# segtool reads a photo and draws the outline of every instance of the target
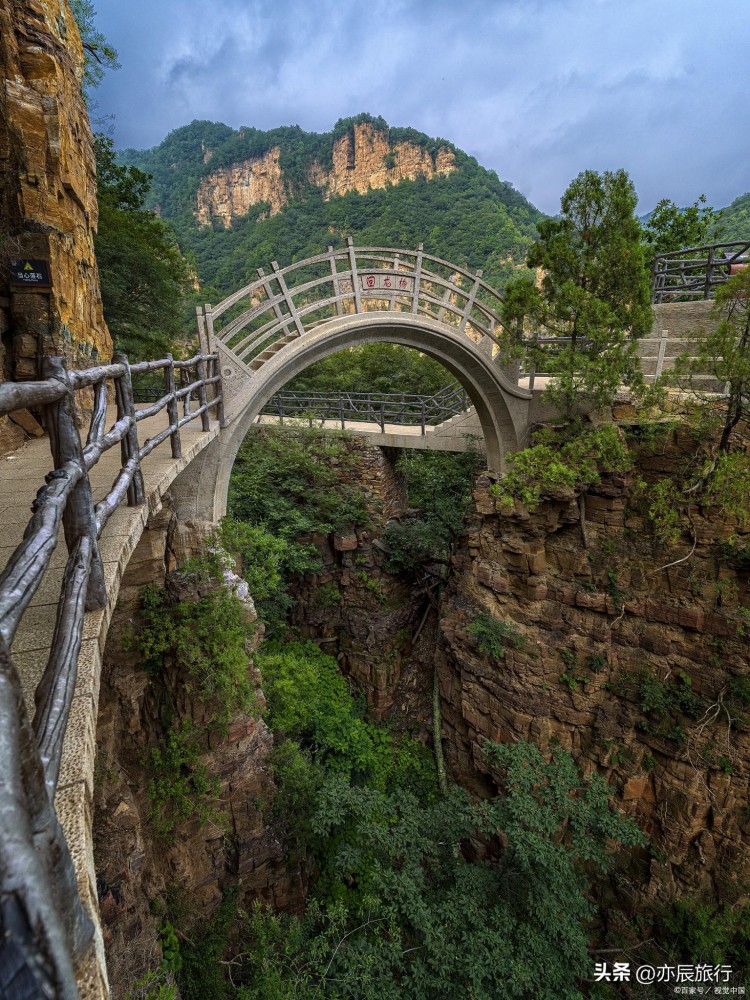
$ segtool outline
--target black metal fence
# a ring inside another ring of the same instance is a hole
[[[467,392],[456,382],[431,395],[395,393],[340,392],[336,393],[280,391],[270,398],[262,410],[263,414],[278,417],[283,424],[284,419],[330,422],[340,425],[343,430],[347,423],[375,423],[384,431],[386,424],[420,426],[424,435],[428,426],[434,426],[468,409],[471,404]]]

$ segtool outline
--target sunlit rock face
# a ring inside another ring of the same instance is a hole
[[[387,132],[376,129],[368,123],[354,124],[352,131],[334,140],[330,170],[314,160],[308,172],[308,182],[322,189],[324,198],[355,191],[361,194],[401,181],[447,174],[455,170],[455,154],[446,147],[440,148],[433,159],[430,151],[413,142],[391,143]],[[218,169],[203,179],[198,190],[195,216],[199,225],[210,225],[214,219],[227,228],[233,220],[246,215],[253,206],[262,203],[269,205],[269,215],[277,214],[294,194],[283,171],[281,149],[277,145],[260,156]]]
[[[0,0],[0,73],[3,85],[0,89],[0,259],[0,332],[2,339],[2,378],[24,380],[38,378],[38,361],[42,355],[62,354],[71,366],[86,367],[110,358],[112,345],[104,319],[93,243],[97,220],[95,160],[91,128],[82,95],[83,51],[77,27],[65,0],[25,0],[23,4]],[[19,287],[11,283],[7,263],[16,257],[48,262],[51,288]],[[14,432],[0,429],[0,446],[9,444]]]

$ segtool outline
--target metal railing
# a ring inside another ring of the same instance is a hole
[[[211,408],[223,424],[223,404],[217,354],[201,354],[187,361],[162,360],[130,365],[124,355],[115,355],[112,364],[81,371],[67,371],[60,358],[43,358],[42,381],[0,384],[0,416],[21,408],[42,408],[52,454],[52,468],[36,495],[24,537],[0,575],[0,757],[4,770],[0,786],[0,969],[18,966],[39,985],[39,995],[74,1000],[78,995],[72,964],[89,945],[94,930],[80,903],[71,857],[54,808],[64,738],[74,693],[85,611],[104,607],[108,602],[98,541],[105,524],[122,501],[133,507],[146,502],[141,461],[169,437],[173,457],[181,458],[180,428],[198,419],[207,432]],[[54,631],[45,671],[35,693],[36,714],[27,709],[10,650],[20,622],[49,567],[61,523],[69,555],[63,577]],[[88,474],[105,452],[119,444],[121,466],[108,493],[95,504]],[[163,395],[149,407],[136,410],[132,389],[132,374],[162,372]],[[92,391],[93,405],[85,445],[79,435],[75,393],[83,388]],[[166,409],[170,425],[141,445],[138,438],[137,423]],[[114,387],[117,420],[106,431],[108,387]],[[187,385],[177,389],[175,378],[175,372],[192,373]],[[191,413],[191,399],[199,403]]]
[[[435,426],[468,409],[471,404],[467,392],[456,382],[431,395],[395,393],[340,392],[336,393],[281,391],[273,395],[263,407],[262,414],[279,417],[282,425],[285,419],[331,421],[345,429],[347,423],[377,423],[384,432],[386,424],[420,426],[424,436],[428,426]]]
[[[750,263],[750,241],[737,241],[696,247],[654,256],[652,264],[652,298],[655,303],[698,300],[711,298],[717,288],[728,280],[733,274]]]

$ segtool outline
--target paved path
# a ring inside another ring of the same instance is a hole
[[[108,607],[86,614],[76,687],[63,749],[61,769],[55,805],[73,858],[81,897],[90,914],[98,915],[92,839],[93,801],[93,774],[101,660],[112,610],[116,603],[122,574],[151,512],[158,510],[164,495],[175,478],[219,432],[218,422],[212,419],[210,430],[202,433],[199,419],[180,428],[183,459],[172,459],[169,438],[147,456],[142,465],[147,503],[141,507],[120,506],[111,516],[102,533],[100,547],[105,573]],[[20,624],[10,653],[21,678],[28,712],[34,714],[34,691],[47,663],[67,552],[61,528],[50,566]],[[3,567],[20,541],[31,514],[30,506],[52,463],[48,438],[30,440],[16,452],[0,460],[0,567]],[[100,928],[96,918],[96,953],[80,972],[79,986],[83,1000],[98,999],[108,995],[103,983],[104,957]],[[106,452],[89,474],[95,503],[107,493],[120,469],[120,444]],[[140,446],[167,426],[166,412],[138,423]],[[115,417],[114,410],[108,415],[110,427]]]

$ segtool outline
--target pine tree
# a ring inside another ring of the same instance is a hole
[[[650,285],[641,238],[641,227],[634,213],[638,198],[626,171],[600,173],[585,170],[572,182],[562,198],[560,216],[539,223],[539,238],[527,255],[527,266],[543,269],[540,288],[527,276],[518,279],[508,288],[505,320],[512,326],[524,321],[542,334],[566,339],[552,351],[540,347],[543,366],[555,376],[548,392],[567,418],[587,407],[601,407],[611,402],[619,385],[626,384],[635,389],[643,383],[636,351],[636,340],[650,329],[652,321]]]

